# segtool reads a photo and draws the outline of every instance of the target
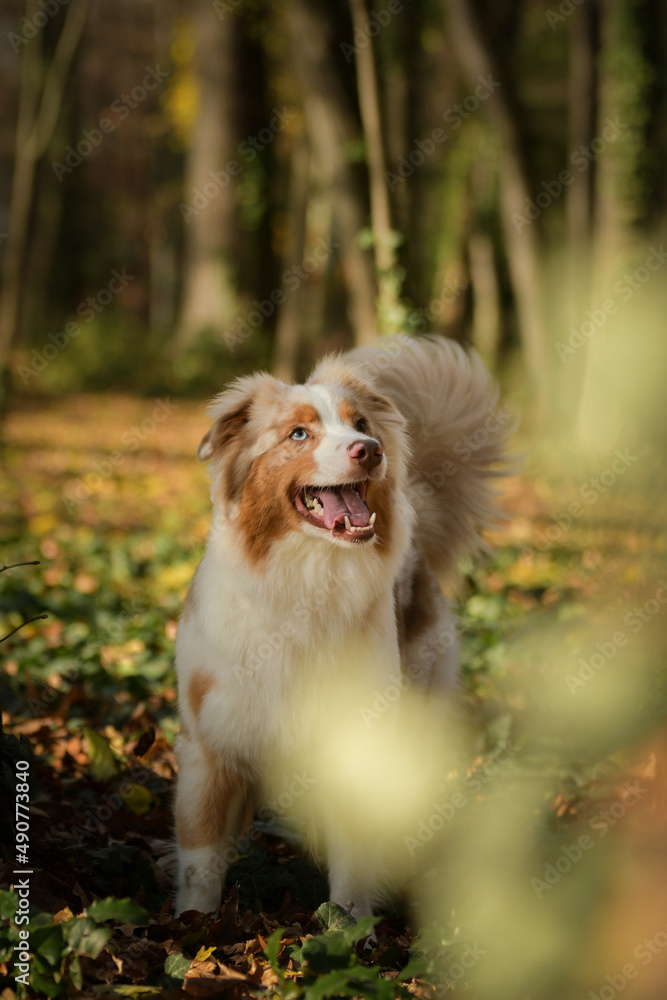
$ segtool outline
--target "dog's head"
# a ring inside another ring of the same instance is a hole
[[[210,410],[214,423],[199,445],[198,458],[211,464],[214,503],[238,524],[239,534],[250,555],[257,561],[266,556],[274,542],[292,530],[338,546],[362,545],[373,541],[382,548],[390,545],[393,518],[392,493],[403,482],[405,459],[405,421],[391,401],[374,390],[341,360],[326,359],[305,385],[287,385],[264,373],[239,379],[216,398]]]

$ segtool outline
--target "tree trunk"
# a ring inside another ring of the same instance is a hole
[[[41,52],[36,38],[22,50],[19,89],[19,103],[13,176],[8,218],[8,234],[0,294],[0,417],[6,412],[9,362],[12,349],[19,331],[22,277],[33,198],[36,166],[51,140],[61,108],[64,89],[85,22],[88,0],[72,0],[50,65],[40,85]],[[37,10],[37,3],[28,2],[25,14],[30,20]]]
[[[496,272],[492,239],[486,233],[478,232],[471,235],[468,246],[469,251],[470,271],[474,303],[472,329],[472,343],[491,371],[496,368],[500,337],[500,303],[498,282]]]
[[[594,214],[594,282],[596,297],[619,253],[629,251],[637,237],[633,227],[642,214],[641,187],[637,182],[646,143],[647,103],[651,69],[647,63],[641,27],[642,16],[636,4],[628,0],[600,0],[600,51],[598,56],[599,76],[597,116],[594,128],[597,135],[603,135],[608,121],[620,121],[623,130],[609,144],[597,161]]]
[[[566,236],[561,257],[554,275],[553,312],[559,328],[557,343],[566,343],[574,327],[578,329],[592,300],[593,258],[594,196],[597,162],[592,160],[585,170],[575,168],[570,158],[575,151],[590,146],[595,134],[597,103],[597,0],[588,0],[568,21],[569,41],[567,156],[566,165],[572,179],[564,191],[566,222]],[[578,399],[582,386],[584,351],[578,351],[575,357],[568,357],[566,365],[556,365],[553,390],[555,424],[565,437],[576,433],[577,406],[572,403]]]
[[[291,158],[291,172],[288,197],[288,212],[290,223],[289,246],[284,262],[286,271],[299,266],[305,257],[307,212],[309,197],[310,152],[304,136],[297,145]],[[276,378],[289,383],[296,379],[299,343],[302,331],[302,285],[298,284],[297,288],[287,291],[285,301],[280,308],[276,325],[272,371]]]
[[[238,82],[236,70],[238,27],[235,17],[218,18],[212,8],[209,0],[195,0],[190,8],[194,35],[195,51],[194,63],[199,95],[198,114],[186,160],[184,184],[184,205],[195,210],[185,213],[185,254],[181,310],[175,343],[177,354],[193,346],[204,331],[219,339],[230,329],[237,315],[237,302],[233,269],[236,230],[235,179],[226,173],[226,163],[235,158],[236,144],[235,110],[237,103]],[[202,192],[205,203],[194,201],[196,190]]]
[[[359,101],[362,122],[366,139],[372,227],[373,231],[376,266],[380,273],[390,271],[394,264],[394,255],[392,247],[390,211],[388,193],[385,177],[385,154],[372,43],[369,39],[368,45],[355,47]],[[350,0],[353,28],[363,36],[368,17],[365,0]]]
[[[570,69],[568,83],[569,150],[574,151],[582,146],[589,146],[594,136],[597,99],[595,24],[595,0],[590,0],[570,21]],[[596,164],[591,161],[588,170],[572,170],[572,182],[567,189],[566,199],[567,233],[568,299],[569,323],[574,323],[590,301],[591,255]]]
[[[593,218],[591,297],[593,306],[597,309],[613,289],[611,283],[621,260],[630,258],[643,244],[637,245],[636,223],[643,213],[641,186],[636,183],[646,142],[647,94],[651,73],[647,60],[640,8],[630,0],[600,0],[600,49],[597,61],[599,69],[598,101],[595,134],[602,137],[615,121],[621,122],[622,131],[611,139],[596,164]],[[609,387],[617,379],[623,385],[626,373],[618,370],[624,363],[609,350],[609,335],[599,333],[586,341],[581,350],[584,371],[578,418],[579,441],[583,448],[601,451],[614,439],[620,443],[628,417],[618,404],[621,395],[610,393]],[[625,307],[620,322],[629,323],[637,302]],[[615,316],[607,328],[612,330],[619,319]]]
[[[406,313],[400,298],[402,278],[398,272],[395,249],[395,237],[392,230],[389,197],[385,176],[386,165],[376,71],[371,40],[367,45],[355,47],[359,103],[362,122],[366,139],[369,181],[371,220],[378,291],[378,322],[381,333],[400,332],[406,328]],[[354,32],[363,35],[369,20],[365,0],[350,0]]]
[[[365,214],[345,152],[346,143],[354,136],[353,117],[346,107],[344,95],[327,46],[327,28],[314,6],[305,0],[293,0],[288,9],[287,16],[295,70],[301,87],[304,114],[318,173],[323,183],[332,188],[335,220],[341,243],[340,256],[344,280],[348,291],[350,316],[356,344],[372,343],[377,335],[375,300],[376,294],[371,264],[368,257],[359,244],[358,237],[366,222]]]
[[[545,321],[538,235],[534,225],[527,224],[519,230],[512,218],[523,217],[526,203],[530,198],[529,176],[524,160],[518,114],[501,85],[488,99],[485,106],[499,133],[502,151],[501,166],[501,208],[509,268],[516,302],[519,329],[525,363],[539,418],[546,412],[550,386],[547,363],[548,335]],[[492,51],[480,28],[471,0],[447,0],[446,6],[454,43],[453,50],[457,53],[464,77],[473,91],[481,78],[504,79],[497,71]]]

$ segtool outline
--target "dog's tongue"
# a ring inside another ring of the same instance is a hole
[[[350,487],[343,486],[338,488],[320,489],[310,488],[309,493],[319,499],[324,509],[323,516],[326,527],[331,530],[338,523],[344,523],[345,516],[348,516],[351,524],[356,527],[368,525],[369,519],[369,511],[367,506],[358,494]]]

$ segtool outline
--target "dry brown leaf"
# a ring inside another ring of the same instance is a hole
[[[279,979],[277,975],[271,967],[267,965],[264,969],[261,976],[260,981],[263,986],[268,987],[277,985],[279,983]]]
[[[185,976],[186,979],[191,978],[206,978],[216,973],[218,969],[219,963],[212,959],[207,959],[204,961],[193,961]]]
[[[242,973],[232,967],[219,962],[218,965],[222,975],[230,979],[246,981],[248,977],[246,973]]]

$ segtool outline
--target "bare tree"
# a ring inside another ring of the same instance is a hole
[[[233,263],[236,240],[236,205],[234,195],[235,178],[225,168],[234,159],[236,134],[235,117],[238,94],[237,62],[238,42],[238,26],[235,16],[219,18],[209,0],[194,0],[190,7],[195,47],[194,63],[198,90],[198,113],[186,161],[184,184],[185,200],[185,257],[181,312],[175,342],[177,353],[193,345],[203,331],[219,336],[229,329],[238,312]]]
[[[18,110],[14,166],[8,220],[8,234],[0,293],[0,378],[4,387],[12,348],[18,335],[21,303],[21,277],[25,256],[30,218],[34,195],[36,166],[51,141],[59,116],[65,87],[87,15],[88,0],[71,0],[52,60],[46,72],[42,73],[41,33],[22,48],[20,69]],[[27,0],[26,17],[31,20],[38,8],[35,0]],[[6,407],[5,394],[1,386],[0,411]]]
[[[371,219],[378,288],[378,316],[380,332],[387,333],[403,328],[406,316],[400,301],[401,280],[397,269],[395,235],[392,229],[390,205],[386,179],[384,143],[376,71],[372,46],[370,38],[365,46],[355,45],[358,91],[361,117],[366,139],[369,179]],[[353,27],[363,38],[368,22],[368,13],[365,0],[350,0]]]
[[[355,339],[358,344],[373,342],[377,332],[375,300],[376,293],[371,264],[368,257],[359,244],[358,237],[365,224],[365,214],[345,152],[346,143],[355,135],[353,117],[348,110],[339,77],[333,65],[328,45],[328,30],[316,6],[304,0],[293,0],[288,9],[287,18],[294,67],[301,87],[303,109],[312,150],[322,182],[332,189],[334,216],[342,244],[341,262],[349,299],[349,306]]]
[[[570,62],[568,80],[568,145],[573,150],[589,145],[594,136],[597,101],[597,89],[595,23],[597,14],[596,0],[591,0],[569,21],[570,39],[569,52]],[[572,171],[572,183],[567,187],[566,202],[568,241],[567,252],[569,271],[570,307],[573,312],[580,310],[589,292],[591,240],[593,228],[595,175],[595,163],[591,162],[587,171]]]
[[[538,410],[544,412],[548,402],[550,385],[546,358],[548,340],[544,309],[539,243],[535,227],[529,224],[519,231],[512,221],[512,216],[522,216],[530,194],[528,173],[523,154],[520,123],[515,108],[506,95],[508,90],[500,86],[485,105],[499,133],[501,144],[501,193],[504,234],[510,273],[516,301],[519,329],[526,367]],[[493,52],[481,28],[471,0],[447,0],[446,5],[451,33],[464,77],[473,89],[480,78],[500,79]]]
[[[307,217],[310,189],[309,179],[311,160],[308,143],[304,135],[297,143],[290,162],[290,176],[288,196],[288,215],[290,222],[289,245],[284,263],[287,270],[298,267],[305,255]],[[272,370],[276,377],[286,382],[294,382],[297,372],[298,351],[302,330],[302,306],[301,285],[297,285],[286,297],[279,310],[275,334]]]

